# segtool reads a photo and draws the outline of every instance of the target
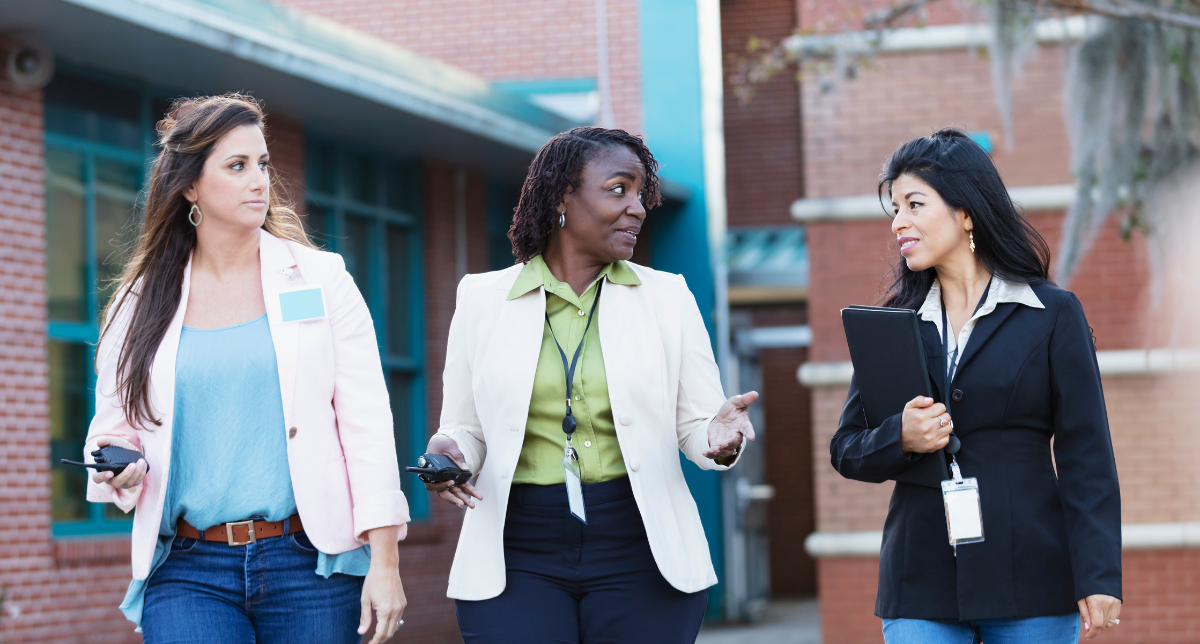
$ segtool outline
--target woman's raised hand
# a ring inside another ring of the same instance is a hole
[[[949,436],[953,429],[953,422],[944,404],[935,402],[931,397],[918,396],[905,405],[902,417],[902,448],[905,453],[931,453],[946,446],[949,441]]]
[[[704,453],[705,457],[711,459],[734,456],[743,441],[743,436],[749,440],[754,440],[755,434],[747,412],[748,407],[756,401],[759,396],[758,392],[752,391],[742,394],[733,396],[726,401],[712,420],[708,428],[708,442],[710,449]]]
[[[98,484],[107,483],[115,488],[124,489],[130,489],[136,487],[142,483],[148,469],[146,459],[140,459],[135,463],[127,467],[119,476],[107,471],[93,471],[92,480]],[[97,448],[112,444],[110,438],[102,436],[97,438],[95,444]]]
[[[446,501],[458,507],[475,508],[475,499],[482,500],[480,493],[468,483],[456,484],[451,480],[438,483],[425,483],[426,489]],[[453,439],[445,435],[435,434],[430,440],[427,447],[427,453],[444,455],[448,457],[461,469],[468,469],[464,456]]]

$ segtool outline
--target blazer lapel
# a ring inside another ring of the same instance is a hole
[[[1010,302],[1003,302],[998,304],[993,312],[984,316],[978,320],[974,329],[971,334],[964,351],[959,360],[959,365],[955,375],[955,381],[971,360],[994,334],[1007,318],[1015,311],[1019,304]]]
[[[282,289],[306,284],[302,274],[296,268],[296,262],[290,250],[283,241],[262,230],[260,240],[260,265],[263,294],[267,309],[272,339],[276,356],[285,421],[285,426],[291,426],[301,324],[297,322],[282,323],[278,310],[278,292]],[[289,279],[284,269],[293,269],[294,279]]]
[[[944,397],[944,392],[941,392],[943,375],[945,370],[945,363],[942,348],[941,340],[937,333],[937,327],[933,322],[920,321],[919,326],[927,362],[927,367],[929,378],[935,393],[935,399]]]
[[[650,293],[640,286],[621,284],[605,281],[597,318],[601,348],[609,390],[610,404],[616,419],[635,409],[635,401],[660,400],[666,395],[662,370],[663,345],[658,322],[653,307],[643,300]],[[619,443],[626,428],[618,422],[617,430]],[[630,454],[631,444],[622,442],[622,449]]]
[[[511,418],[512,428],[523,428],[528,414],[543,337],[546,295],[544,289],[540,287],[516,298],[501,302],[499,308],[493,313],[497,318],[476,373],[504,373],[504,378],[476,378],[473,385],[476,389],[477,412],[485,429]],[[521,431],[511,435],[517,439],[513,445],[519,454]]]

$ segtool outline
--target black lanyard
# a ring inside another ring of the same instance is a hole
[[[949,325],[943,293],[941,297],[942,319],[942,339],[943,357],[949,359],[943,374],[943,397],[948,400],[953,377],[956,373],[956,364],[958,359],[960,348],[957,344],[951,357],[948,343],[949,339]],[[988,284],[972,315],[973,318],[983,306],[990,291],[991,280],[990,278]]]
[[[603,279],[597,281],[597,291],[582,338],[568,366],[567,357],[557,339],[550,321],[548,310],[545,314],[546,321],[559,352],[563,363],[566,380],[566,412],[562,424],[562,428],[569,441],[577,426],[577,422],[572,413],[571,402],[574,374],[579,359],[600,298]]]

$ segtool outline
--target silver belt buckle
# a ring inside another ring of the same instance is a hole
[[[254,527],[255,520],[246,520],[244,521],[225,523],[227,538],[227,542],[229,546],[243,546],[257,542]],[[235,541],[232,532],[234,526],[244,526],[248,527],[249,540],[242,542]]]

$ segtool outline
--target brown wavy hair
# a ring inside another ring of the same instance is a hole
[[[144,196],[143,219],[130,257],[117,281],[116,294],[105,307],[100,342],[104,341],[118,315],[128,319],[126,336],[120,339],[115,388],[130,426],[150,429],[149,424],[161,425],[161,420],[155,417],[151,404],[150,371],[158,349],[180,305],[185,268],[198,242],[195,227],[187,220],[191,205],[182,194],[199,180],[206,161],[221,137],[243,125],[255,125],[265,130],[264,112],[255,98],[241,94],[178,99],[157,126],[159,154],[154,158]],[[298,215],[280,199],[276,176],[272,175],[266,219],[262,228],[273,235],[312,247]],[[101,351],[96,351],[96,368],[101,360]]]
[[[525,263],[545,250],[547,240],[558,219],[557,205],[565,194],[579,188],[582,172],[586,164],[600,152],[614,146],[624,146],[636,155],[643,166],[646,177],[642,203],[647,210],[661,205],[662,199],[657,171],[659,165],[642,139],[623,130],[597,127],[578,127],[552,137],[535,155],[522,188],[518,205],[515,209],[513,221],[508,233],[516,263]]]

